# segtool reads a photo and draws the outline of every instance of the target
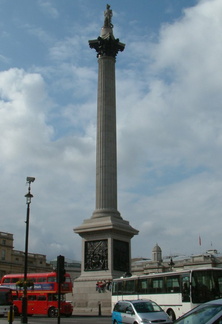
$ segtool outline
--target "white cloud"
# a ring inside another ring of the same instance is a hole
[[[170,25],[164,25],[161,31],[158,43],[152,45],[148,44],[148,49],[152,48],[151,57],[147,57],[147,63],[141,71],[141,76],[134,72],[134,88],[131,83],[133,79],[128,80],[120,77],[118,104],[120,108],[120,133],[119,142],[121,146],[119,150],[120,166],[120,188],[125,190],[130,189],[135,193],[129,196],[129,200],[121,201],[123,210],[127,211],[126,216],[133,220],[136,214],[137,219],[134,226],[140,221],[141,232],[139,237],[134,239],[138,248],[134,246],[134,253],[141,253],[140,240],[146,240],[151,244],[150,251],[158,239],[159,244],[163,244],[165,250],[175,248],[175,240],[179,242],[177,247],[182,252],[187,252],[186,232],[193,238],[198,237],[198,233],[202,232],[206,239],[205,248],[209,247],[212,239],[221,247],[217,225],[220,221],[220,214],[221,204],[218,194],[222,184],[220,171],[222,159],[221,148],[221,125],[222,80],[220,64],[222,51],[220,32],[222,27],[222,1],[214,1],[202,1],[195,7],[185,10],[184,15],[181,19]],[[191,249],[192,243],[187,242]]]

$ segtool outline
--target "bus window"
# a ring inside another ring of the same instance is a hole
[[[46,277],[40,277],[38,278],[37,276],[36,281],[36,282],[40,282],[38,283],[42,282],[46,282]]]
[[[44,295],[39,295],[37,298],[38,301],[45,301],[46,300],[46,296]]]
[[[58,296],[59,295],[53,294],[48,294],[48,301],[57,301],[58,299],[57,295]]]
[[[218,287],[219,295],[220,297],[219,298],[222,296],[222,279],[220,276],[218,279]]]
[[[190,302],[190,286],[189,275],[187,274],[188,275],[183,275],[181,278],[182,294],[182,302]]]
[[[148,293],[148,283],[147,279],[139,279],[138,282],[138,291],[140,294],[144,294]]]
[[[193,271],[192,276],[192,288],[193,302],[196,303],[203,303],[213,299],[212,296],[212,288],[214,287],[213,278],[213,273],[210,271],[200,270],[202,271]]]
[[[124,293],[128,295],[129,293],[129,295],[131,294],[135,294],[135,280],[128,280],[130,281],[125,281],[124,284]]]
[[[112,289],[112,294],[115,295],[122,295],[122,281],[115,281],[117,282],[113,282]]]
[[[55,276],[52,276],[48,277],[48,282],[56,282],[56,277]]]
[[[164,292],[163,279],[162,277],[158,277],[156,278],[150,278],[150,293],[162,293]]]
[[[213,286],[211,290],[212,290],[213,298],[213,299],[217,299],[222,297],[222,276],[221,271],[214,271],[213,274]]]
[[[3,283],[10,283],[10,278],[4,278],[3,281]]]
[[[168,276],[170,277],[166,277],[166,292],[169,293],[176,293],[180,292],[180,287],[179,276]]]
[[[34,301],[35,299],[36,301],[36,295],[28,295],[28,300]]]

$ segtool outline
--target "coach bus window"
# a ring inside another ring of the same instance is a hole
[[[169,276],[171,277],[166,277],[166,285],[167,293],[173,293],[180,292],[180,289],[179,276]]]
[[[151,281],[150,284],[151,282],[150,287],[150,293],[163,293],[164,291],[163,282],[163,278],[151,278],[150,281]]]
[[[213,277],[211,272],[202,270],[204,271],[193,271],[192,282],[192,283],[193,303],[201,303],[206,302],[212,299],[212,294],[211,290],[213,286]]]
[[[115,281],[117,282],[113,282],[112,289],[112,294],[115,295],[122,295],[122,281]]]
[[[221,298],[222,294],[222,280],[221,271],[214,271],[213,274],[213,282],[214,284],[212,288],[213,299],[216,299]]]
[[[139,279],[138,282],[138,291],[140,294],[144,294],[148,293],[148,284],[147,279]]]
[[[128,280],[130,281],[125,281],[124,284],[125,284],[125,288],[124,290],[125,294],[134,294],[135,292],[135,280]]]
[[[190,288],[189,275],[183,275],[181,279],[182,291],[182,301],[185,302],[190,302]]]

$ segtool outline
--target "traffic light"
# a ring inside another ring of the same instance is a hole
[[[66,274],[65,267],[65,260],[64,256],[60,255],[58,256],[57,257],[57,283],[63,283],[65,280],[65,272]]]

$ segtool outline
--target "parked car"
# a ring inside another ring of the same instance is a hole
[[[139,324],[148,323],[163,324],[167,324],[172,323],[168,315],[164,312],[162,308],[154,302],[150,300],[144,299],[138,300],[122,300],[117,302],[114,307],[112,314],[112,324],[120,324],[124,323],[131,324]]]
[[[210,301],[200,305],[185,314],[172,323],[176,324],[186,324],[190,323],[195,324],[222,324],[222,299],[218,299],[216,300]]]

